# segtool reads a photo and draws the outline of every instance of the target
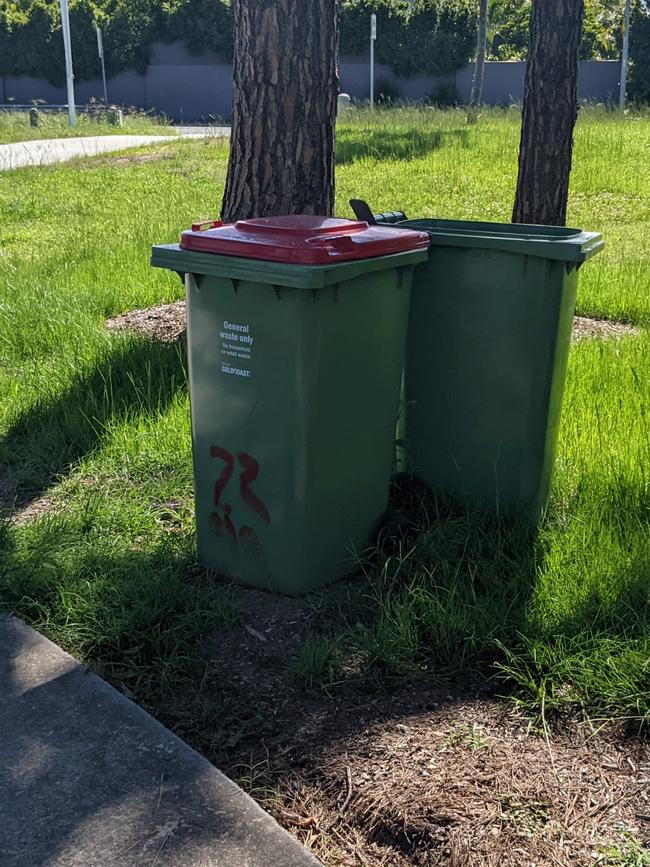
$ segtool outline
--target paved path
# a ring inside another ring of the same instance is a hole
[[[105,136],[79,137],[38,140],[0,145],[0,170],[62,162],[79,156],[92,156],[102,153],[151,144],[176,140],[177,136],[159,135],[109,135]],[[228,127],[178,127],[180,136],[192,138],[211,136],[221,137],[229,135],[230,131]]]
[[[320,867],[318,862],[238,787],[154,719],[38,633],[13,617],[0,613],[0,862],[3,867],[240,867]]]

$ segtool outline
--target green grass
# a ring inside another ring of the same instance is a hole
[[[179,141],[153,149],[158,158],[145,164],[106,157],[0,174],[0,464],[26,498],[47,494],[54,508],[29,526],[2,526],[0,607],[10,608],[118,683],[184,734],[192,736],[214,708],[203,691],[210,634],[237,618],[237,592],[214,584],[195,563],[189,417],[184,349],[106,332],[104,319],[125,310],[178,299],[183,291],[178,278],[148,267],[150,244],[174,240],[192,220],[217,216],[225,177],[228,144],[217,141]],[[650,114],[622,116],[596,109],[582,111],[577,130],[568,223],[604,233],[608,249],[581,271],[578,312],[636,323],[643,333],[617,342],[582,342],[572,347],[552,504],[538,535],[514,524],[455,512],[443,503],[414,498],[409,490],[395,492],[397,505],[415,500],[420,532],[388,539],[363,563],[369,581],[314,594],[314,629],[292,667],[296,678],[334,690],[343,681],[478,670],[495,675],[530,709],[561,710],[570,704],[594,716],[647,720],[650,710],[648,591],[650,587],[650,443],[649,439],[650,301]],[[377,210],[403,209],[411,216],[509,220],[514,193],[519,119],[515,110],[491,110],[469,126],[462,111],[397,110],[350,113],[338,131],[337,213],[350,216],[349,197],[366,197]]]
[[[123,126],[116,126],[108,123],[105,117],[94,117],[86,113],[78,113],[76,126],[71,128],[68,123],[67,111],[40,111],[38,127],[30,126],[29,111],[0,110],[0,144],[19,142],[38,139],[48,139],[81,136],[93,136],[115,134],[173,134],[173,128],[163,119],[141,113],[135,114],[125,113]]]

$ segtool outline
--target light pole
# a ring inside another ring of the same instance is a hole
[[[377,35],[377,21],[376,14],[372,13],[370,17],[370,104],[371,108],[374,107],[374,67],[375,63],[374,58],[374,47]]]
[[[625,6],[623,40],[621,62],[620,84],[619,99],[619,106],[621,110],[625,110],[627,87],[627,80],[629,60],[629,40],[630,22],[631,0],[626,0]]]
[[[98,50],[98,54],[101,61],[104,98],[104,102],[105,106],[108,106],[107,91],[107,87],[105,65],[103,45],[102,32],[98,25],[96,29]]]
[[[77,120],[76,115],[74,89],[74,78],[72,62],[71,42],[69,21],[68,6],[67,0],[60,0],[60,4],[65,57],[67,93],[69,125],[74,128]]]

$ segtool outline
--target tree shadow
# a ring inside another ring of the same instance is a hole
[[[185,343],[158,343],[130,337],[114,341],[108,354],[97,361],[92,369],[75,375],[70,385],[60,394],[42,397],[15,422],[0,442],[0,514],[24,508],[38,498],[61,477],[69,474],[80,459],[96,450],[101,444],[108,423],[139,415],[163,412],[179,389],[186,389]]]
[[[469,143],[469,135],[466,129],[447,130],[433,129],[416,129],[358,128],[353,126],[339,128],[336,137],[336,164],[341,165],[352,163],[362,159],[391,160],[400,160],[421,157],[442,147],[446,144],[454,142],[465,148]]]
[[[570,613],[553,623],[552,631],[555,636],[578,636],[591,632],[626,638],[648,637],[650,623],[650,553],[646,541],[650,534],[650,493],[627,486],[622,479],[618,484],[598,493],[599,506],[589,517],[591,524],[584,522],[584,545],[590,546],[589,533],[593,534],[591,545],[597,555],[595,571],[586,578],[587,591],[581,588]],[[599,486],[598,480],[586,480],[587,496],[592,496],[592,485]],[[639,538],[640,544],[631,547],[630,539]]]
[[[200,756],[186,746],[151,717],[19,621],[0,614],[0,768],[2,821],[0,828],[0,848],[4,867],[41,867],[61,863],[121,863],[127,867],[160,861],[172,865],[192,863],[237,863],[241,858],[252,865],[311,863],[301,848],[270,821],[264,822],[258,809]]]
[[[362,574],[299,599],[277,602],[270,597],[265,611],[264,594],[242,595],[241,621],[215,640],[209,684],[224,695],[220,724],[230,717],[231,729],[219,742],[219,761],[234,774],[237,766],[254,765],[278,750],[284,772],[298,771],[304,752],[331,753],[363,727],[393,721],[467,698],[493,694],[498,687],[490,677],[496,640],[511,641],[525,622],[526,611],[537,574],[540,554],[536,532],[519,520],[470,515],[456,504],[398,479],[394,485],[389,512],[378,534],[375,548],[361,559]],[[255,694],[254,707],[247,699]]]
[[[31,620],[43,618],[64,637],[69,616],[60,600],[79,593],[84,599],[82,620],[75,625],[76,639],[87,636],[89,657],[100,672],[224,770],[254,790],[325,765],[330,758],[354,748],[354,738],[362,732],[425,713],[434,727],[446,707],[491,697],[505,687],[489,678],[498,652],[496,642],[515,647],[528,623],[528,608],[545,552],[537,532],[514,520],[469,514],[452,502],[398,478],[375,548],[361,560],[365,574],[297,600],[215,582],[194,560],[191,538],[172,537],[148,551],[116,549],[112,542],[89,542],[75,561],[67,563],[63,578],[50,568],[39,570],[39,562],[75,517],[44,519],[40,548],[31,537],[28,557],[10,564],[11,581],[4,587],[4,603]],[[644,591],[640,578],[633,587],[629,582],[610,606],[609,616],[624,616],[629,590],[640,605]],[[585,599],[583,609],[565,629],[577,631],[594,615],[594,599]],[[617,520],[617,505],[612,503],[611,520]],[[644,517],[642,503],[636,517]]]

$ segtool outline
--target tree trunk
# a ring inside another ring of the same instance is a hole
[[[483,86],[487,36],[488,16],[488,0],[480,0],[479,7],[478,28],[476,62],[472,84],[470,103],[471,107],[478,107],[481,102]]]
[[[583,13],[583,0],[533,0],[530,23],[530,40],[525,82],[518,176],[513,222],[565,225],[574,128],[577,117],[577,72]]]
[[[245,218],[303,213],[325,215],[332,214],[334,195],[334,134],[338,88],[338,0],[234,0],[233,7],[235,27],[234,96],[230,155],[221,219],[229,222]]]

